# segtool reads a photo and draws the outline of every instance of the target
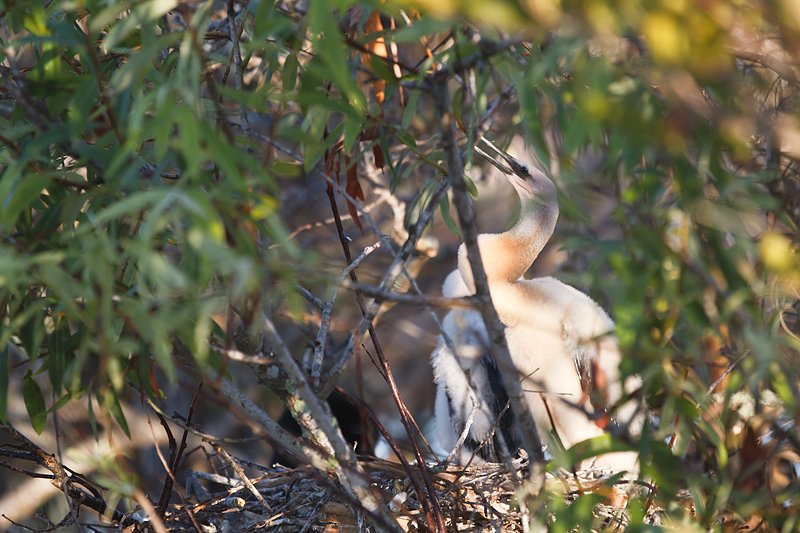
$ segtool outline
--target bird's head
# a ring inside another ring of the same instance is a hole
[[[553,182],[538,168],[520,163],[515,160],[511,160],[510,162],[513,173],[507,175],[507,177],[519,196],[524,210],[530,204],[537,206],[546,206],[558,209],[557,195],[557,191]]]

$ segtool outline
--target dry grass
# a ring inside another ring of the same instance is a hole
[[[251,480],[268,507],[260,503],[240,479],[194,473],[190,479],[194,503],[173,506],[165,517],[169,531],[197,531],[197,526],[206,531],[266,531],[341,532],[374,531],[373,525],[357,506],[348,504],[343,492],[333,480],[308,467],[288,469],[277,466]],[[484,464],[465,468],[453,466],[432,468],[437,497],[449,531],[525,531],[518,502],[518,495],[524,492],[519,480],[526,465],[517,460],[512,473],[503,464]],[[635,493],[634,497],[645,498],[649,492],[646,488],[622,482],[612,483],[600,471],[592,469],[557,477],[548,474],[546,491],[563,496],[568,503],[581,494],[594,493],[603,501],[593,508],[597,530],[621,530],[627,521],[625,507],[627,500],[626,490]],[[424,519],[420,503],[406,472],[398,464],[380,460],[368,460],[361,463],[375,487],[404,531],[424,531]],[[658,513],[654,505],[647,514],[649,523],[658,522]],[[552,522],[554,516],[548,515],[546,522]],[[198,525],[192,524],[191,513]]]

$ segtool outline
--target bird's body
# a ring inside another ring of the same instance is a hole
[[[586,413],[600,413],[624,395],[619,369],[621,358],[613,333],[614,323],[602,308],[584,293],[551,277],[526,280],[522,276],[553,234],[558,211],[554,185],[543,173],[532,169],[528,182],[511,177],[522,202],[521,217],[517,224],[504,234],[480,234],[478,241],[493,303],[503,324],[510,353],[528,405],[541,432],[555,432],[565,447],[602,434],[602,422],[593,419]],[[455,355],[442,338],[432,356],[437,392],[435,411],[439,441],[446,448],[452,448],[466,425],[471,423],[464,445],[458,454],[458,461],[465,464],[473,455],[479,460],[497,461],[504,446],[513,454],[518,442],[513,416],[506,408],[507,396],[489,350],[488,336],[480,314],[474,310],[454,309],[445,317],[443,331],[452,341]],[[466,256],[466,250],[463,245],[459,254],[459,269],[448,276],[443,288],[444,296],[457,297],[474,293],[471,272]],[[635,471],[636,457],[635,453],[618,453],[599,456],[593,463],[618,471]]]

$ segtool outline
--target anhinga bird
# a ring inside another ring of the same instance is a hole
[[[617,403],[631,387],[621,385],[619,367],[621,356],[613,332],[614,324],[601,307],[585,294],[551,277],[528,279],[522,277],[551,238],[559,213],[556,187],[540,169],[526,167],[498,150],[499,154],[510,167],[495,163],[508,177],[521,200],[521,213],[516,225],[502,234],[479,234],[478,243],[493,303],[503,324],[510,353],[525,394],[525,400],[542,434],[554,432],[566,448],[580,441],[601,435],[609,421],[606,410]],[[500,374],[490,352],[487,332],[479,312],[468,309],[453,309],[444,318],[443,331],[452,341],[453,352],[441,337],[431,357],[437,389],[435,412],[438,437],[444,449],[453,449],[460,435],[470,426],[457,458],[464,465],[473,455],[477,460],[498,461],[504,451],[517,452],[519,440]],[[474,285],[465,245],[461,244],[458,256],[458,269],[449,275],[442,288],[446,297],[459,297],[474,294]],[[605,454],[593,459],[593,466],[637,473],[635,452]],[[613,413],[622,422],[633,424],[636,406],[629,402]]]

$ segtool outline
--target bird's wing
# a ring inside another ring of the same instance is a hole
[[[562,324],[562,337],[572,355],[585,395],[595,409],[603,410],[614,405],[622,399],[629,387],[624,387],[620,381],[620,372],[619,368],[622,358],[617,341],[613,334],[614,323],[602,307],[584,293],[553,278],[547,277],[527,281],[532,285],[538,287],[551,303],[563,313]]]
[[[514,414],[510,407],[508,394],[495,361],[492,355],[488,353],[481,358],[480,363],[485,371],[489,387],[493,396],[490,406],[497,427],[491,443],[491,447],[487,446],[488,453],[496,460],[500,460],[500,451],[504,448],[513,456],[519,448],[518,439],[514,431]],[[503,441],[502,446],[498,437],[502,436]]]
[[[475,452],[482,460],[499,461],[498,451],[502,449],[499,435],[503,439],[505,446],[512,454],[516,449],[518,440],[513,433],[513,416],[507,407],[508,397],[495,363],[488,349],[489,344],[487,331],[479,312],[468,309],[453,309],[444,317],[443,332],[452,342],[455,354],[446,344],[442,338],[432,355],[432,361],[437,389],[437,400],[436,411],[438,432],[445,442],[453,439],[453,433],[460,434],[463,430],[467,420],[471,419],[471,426],[464,444],[468,456]],[[455,269],[445,280],[442,293],[447,297],[462,297],[471,294],[459,272]]]

